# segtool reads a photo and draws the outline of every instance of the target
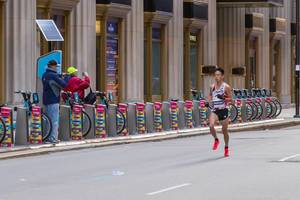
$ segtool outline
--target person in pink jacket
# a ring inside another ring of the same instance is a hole
[[[90,86],[90,79],[87,72],[85,72],[83,73],[83,77],[82,79],[77,76],[78,70],[73,66],[72,66],[67,69],[67,71],[68,75],[63,79],[67,82],[67,87],[63,91],[70,92],[73,94],[76,92],[77,92],[80,99],[83,100],[85,96],[85,89],[89,88]]]

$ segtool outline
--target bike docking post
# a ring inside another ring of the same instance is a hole
[[[71,139],[71,110],[70,106],[65,105],[61,105],[60,108],[59,126],[59,139],[63,141],[70,141]]]
[[[101,104],[98,104],[96,107],[95,112],[96,110],[95,119],[95,137],[98,138],[105,138],[107,137],[106,126],[106,106]]]
[[[1,116],[5,124],[6,130],[6,135],[4,140],[0,145],[0,147],[9,147],[9,148],[14,146],[14,138],[13,121],[13,112],[11,108],[6,107],[2,107],[1,110]]]
[[[30,126],[29,143],[32,144],[42,144],[42,112],[41,107],[37,106],[33,106],[32,109],[31,119],[30,122],[31,122]]]
[[[16,113],[16,122],[15,139],[15,144],[18,145],[27,145],[28,143],[29,130],[28,125],[29,118],[28,117],[28,112],[26,108],[22,107],[18,107]]]
[[[185,102],[185,119],[186,127],[189,128],[194,128],[193,117],[193,107],[194,109],[193,101],[188,100],[186,101]]]
[[[178,108],[178,129],[185,129],[186,127],[185,111],[185,102],[181,101],[179,101],[177,102]]]
[[[174,101],[171,101],[170,104],[170,116],[171,126],[171,130],[178,130],[179,128],[179,111],[178,102]]]
[[[72,110],[71,125],[71,139],[74,140],[82,140],[83,130],[83,126],[82,124],[83,120],[83,116],[82,112],[83,106],[79,105],[74,105]]]
[[[154,122],[153,120],[154,130],[156,132],[162,132],[163,130],[163,117],[162,112],[163,108],[163,104],[159,102],[155,102],[153,105],[153,114]]]
[[[136,126],[138,134],[145,134],[146,132],[146,118],[145,109],[146,107],[144,103],[137,103],[136,106]]]
[[[94,105],[86,104],[85,103],[84,108],[86,113],[91,120],[90,119],[90,123],[91,129],[90,130],[84,138],[87,139],[91,139],[95,138],[95,127],[96,109]],[[83,128],[84,130],[84,125],[85,121],[84,121],[85,119],[83,114]]]
[[[206,101],[204,100],[200,100],[199,105],[199,113],[200,117],[199,115],[200,121],[199,119],[200,123],[200,127],[207,127],[209,123],[208,122],[208,108],[206,106]]]
[[[199,103],[201,102],[194,100],[193,101],[193,115],[194,127],[199,127],[200,125],[200,117],[199,113],[200,113],[199,107]]]
[[[106,123],[107,127],[107,136],[112,137],[118,136],[117,135],[117,107],[119,107],[115,104],[111,104],[108,106],[107,113]]]
[[[122,126],[123,123],[125,123],[125,127],[121,134],[124,136],[128,136],[129,134],[127,122],[128,122],[127,117],[128,119],[127,113],[128,109],[128,105],[123,103],[120,103],[118,106],[119,111],[124,115],[125,121],[126,122],[119,121],[123,119],[118,118],[116,119],[117,121],[117,126]]]
[[[162,107],[162,118],[163,126],[163,130],[168,131],[171,129],[171,125],[170,121],[171,123],[170,116],[170,103],[168,102],[163,102]]]
[[[127,109],[127,126],[128,134],[131,135],[137,134],[137,128],[136,111],[136,104],[134,103],[129,103]]]
[[[155,132],[154,129],[154,108],[153,103],[147,102],[145,106],[145,110],[146,124],[146,129],[148,133],[151,133]]]

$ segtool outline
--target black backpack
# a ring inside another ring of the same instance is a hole
[[[90,91],[88,95],[84,98],[84,103],[86,104],[93,105],[95,103],[97,98],[95,93],[93,92],[91,87],[90,86]]]

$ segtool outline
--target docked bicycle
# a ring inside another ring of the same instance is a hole
[[[28,134],[31,121],[30,118],[32,115],[32,108],[39,103],[39,98],[37,93],[33,93],[29,91],[16,91],[15,94],[18,94],[22,96],[23,100],[23,106],[26,110],[26,113],[28,117],[27,127],[26,127]],[[49,137],[52,130],[52,124],[51,120],[47,114],[43,112],[42,113],[41,115],[42,119],[42,137],[43,141],[46,141]],[[17,107],[15,107],[14,110],[17,111]]]

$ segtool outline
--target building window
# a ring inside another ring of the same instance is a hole
[[[161,96],[161,41],[161,27],[159,26],[155,26],[157,27],[153,27],[152,34],[152,77],[152,95],[157,96]]]
[[[120,26],[120,20],[118,19],[111,18],[107,20],[101,19],[97,19],[96,24],[96,67],[97,67],[96,71],[97,75],[96,74],[97,84],[97,90],[100,90],[112,93],[116,103],[120,98],[120,81],[120,53],[119,55],[120,49],[120,33],[121,35]]]
[[[198,45],[197,41],[198,39],[196,34],[195,33],[191,33],[190,36],[190,70],[191,78],[190,87],[193,89],[197,89],[197,82],[199,74],[198,73]]]
[[[101,71],[102,61],[101,56],[102,50],[101,52],[102,46],[102,29],[101,22],[102,21],[98,20],[96,22],[96,86],[97,90],[100,90],[101,86]]]
[[[163,85],[162,81],[163,75],[163,54],[164,56],[163,49],[163,39],[164,29],[163,25],[154,23],[147,23],[145,27],[145,34],[144,57],[144,75],[145,97],[146,101],[161,101],[163,94],[162,95],[163,88],[162,90]]]
[[[62,10],[56,10],[44,9],[38,8],[37,13],[37,19],[53,19],[55,23],[62,35],[64,39],[64,42],[47,42],[43,36],[39,31],[38,34],[38,45],[39,53],[40,55],[44,55],[52,51],[57,50],[61,50],[63,54],[63,59],[62,63],[63,69],[64,71],[69,62],[69,51],[68,47],[69,35],[69,22],[68,24],[69,16],[69,12]]]
[[[200,90],[199,79],[200,81],[200,66],[202,62],[202,58],[201,43],[201,31],[197,29],[194,29],[190,27],[186,27],[184,33],[184,95],[185,99],[189,99],[191,98],[191,94],[190,89]]]
[[[258,49],[257,42],[257,37],[249,36],[246,39],[246,54],[247,58],[246,75],[246,87],[249,88],[254,88],[258,87],[257,72],[258,68],[258,64],[257,49]]]

